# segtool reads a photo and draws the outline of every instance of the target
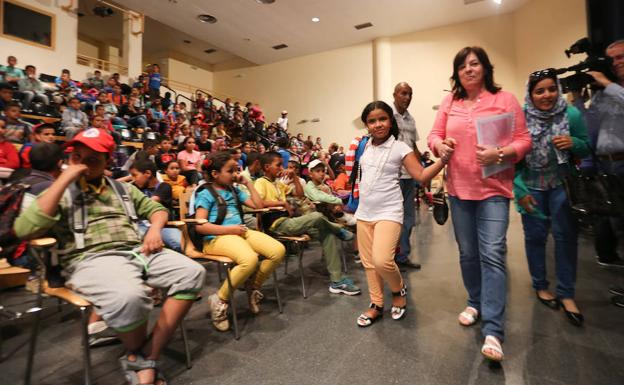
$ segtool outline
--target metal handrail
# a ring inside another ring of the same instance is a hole
[[[177,94],[175,98],[175,103],[178,104],[178,102],[179,98],[183,98],[186,99],[191,102],[191,106],[189,107],[192,107],[194,103],[194,101],[185,95],[181,94]]]
[[[161,83],[161,87],[163,87],[173,92],[174,94],[174,99],[177,98],[178,92],[171,88],[166,85],[165,85]]]
[[[92,57],[85,55],[81,54],[77,54],[77,63],[79,64],[88,66],[96,69],[103,70],[111,72],[118,72],[123,75],[128,75],[128,67],[115,63],[101,59]]]

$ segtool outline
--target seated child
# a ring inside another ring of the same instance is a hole
[[[344,213],[342,209],[343,203],[341,199],[333,195],[330,187],[325,182],[327,166],[320,159],[316,159],[308,164],[310,180],[304,188],[304,192],[307,198],[316,203],[317,210],[321,212],[331,220],[343,224],[350,226],[355,226],[356,222],[354,217],[350,214]]]
[[[180,175],[180,164],[175,160],[171,160],[165,167],[165,174],[162,175],[163,182],[171,186],[173,199],[179,201],[181,195],[183,194],[185,189],[188,185],[185,176]]]
[[[246,286],[249,299],[249,306],[252,313],[256,314],[260,311],[259,303],[263,296],[259,289],[263,283],[273,272],[282,261],[285,255],[285,249],[282,244],[264,233],[246,228],[243,222],[241,204],[253,208],[263,208],[262,200],[256,191],[252,182],[240,177],[237,164],[228,152],[219,152],[204,161],[203,170],[209,180],[199,188],[196,194],[195,206],[197,219],[209,219],[208,223],[196,227],[197,232],[204,235],[203,253],[222,255],[234,260],[236,265],[230,272],[232,288],[235,290],[247,281]],[[211,309],[213,326],[218,330],[225,331],[229,329],[227,314],[228,304],[231,294],[227,282],[224,282],[218,292],[207,298]],[[226,203],[225,212],[220,216],[219,204],[216,195],[217,193]],[[236,181],[248,187],[249,195],[233,185]],[[258,255],[262,255],[264,259],[258,264]]]
[[[33,129],[32,141],[25,143],[22,147],[19,152],[20,159],[22,168],[31,168],[31,165],[29,155],[32,148],[35,144],[40,143],[54,143],[55,127],[51,124],[43,123],[34,126]]]
[[[89,129],[78,134],[68,144],[73,149],[70,155],[68,168],[24,211],[16,219],[13,227],[17,237],[24,239],[49,234],[57,239],[60,262],[68,286],[90,302],[106,324],[116,331],[127,352],[119,361],[126,376],[133,383],[157,383],[156,379],[163,377],[158,362],[163,348],[193,304],[204,284],[205,268],[184,255],[163,248],[161,233],[168,216],[165,208],[141,193],[136,187],[105,178],[104,173],[115,146],[112,136],[98,129]],[[71,204],[65,193],[66,189],[79,196],[87,215],[83,223],[86,233],[76,233],[70,220]],[[167,296],[156,324],[148,338],[148,318],[153,305],[147,287],[166,289]],[[142,240],[130,215],[149,219],[151,226]],[[129,198],[129,205],[123,204],[125,197]]]
[[[5,128],[4,139],[13,143],[23,144],[30,141],[31,131],[31,125],[21,120],[21,116],[20,105],[15,102],[8,102],[4,108],[5,120]]]
[[[177,152],[173,151],[172,147],[172,140],[167,137],[163,137],[160,142],[160,149],[158,153],[155,158],[157,167],[159,171],[164,171],[167,164],[172,161],[177,159]]]
[[[276,152],[267,152],[260,157],[264,176],[256,181],[254,185],[263,201],[265,207],[285,207],[289,213],[279,218],[275,218],[273,222],[265,224],[264,230],[271,233],[288,236],[297,236],[308,234],[318,237],[321,243],[327,268],[330,274],[331,283],[329,287],[330,293],[352,295],[361,294],[360,290],[351,279],[342,274],[342,264],[339,252],[338,239],[345,241],[353,239],[353,234],[340,226],[331,222],[320,213],[314,212],[296,218],[292,217],[293,207],[286,201],[286,196],[290,189],[277,178],[284,173],[282,157]],[[300,184],[295,183],[295,196],[303,197],[303,189]],[[294,171],[288,170],[285,174],[290,178],[295,178]]]
[[[6,128],[5,124],[5,120],[0,119],[0,167],[5,168],[14,169],[14,170],[20,167],[20,161],[18,153],[14,145],[10,142],[6,140],[5,136]]]

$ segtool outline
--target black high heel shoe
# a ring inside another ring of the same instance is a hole
[[[558,300],[559,305],[560,305],[569,321],[572,325],[579,327],[583,326],[584,320],[584,316],[580,313],[572,312],[567,310],[561,301],[562,300]]]
[[[555,310],[559,310],[560,302],[555,298],[551,299],[547,299],[541,298],[537,292],[536,291],[536,296],[539,301],[543,304],[551,309]]]

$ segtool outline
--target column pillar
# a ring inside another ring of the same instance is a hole
[[[388,102],[392,100],[393,91],[391,61],[391,45],[390,38],[386,37],[378,38],[373,41],[373,66],[374,88],[374,99]]]
[[[128,67],[128,77],[135,79],[142,73],[142,55],[143,23],[142,18],[133,17],[131,13],[128,12],[124,14],[123,27],[123,37],[122,60],[122,64]],[[132,32],[142,32],[138,34]]]

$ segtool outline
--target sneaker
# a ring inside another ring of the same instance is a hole
[[[354,285],[353,281],[349,278],[344,278],[339,281],[335,282],[331,282],[329,289],[330,293],[337,294],[343,294],[351,296],[360,294],[361,292],[360,288]]]
[[[255,290],[255,289],[248,292],[248,299],[250,311],[254,314],[259,314],[260,310],[259,304],[264,297],[264,295],[258,290]]]
[[[97,347],[104,346],[110,344],[114,342],[120,342],[115,331],[109,327],[104,321],[97,321],[88,325],[88,341],[89,347]]]
[[[353,239],[354,238],[354,234],[351,232],[345,229],[341,229],[337,235],[339,239],[340,239],[343,241],[349,241]]]
[[[618,268],[624,268],[624,262],[621,258],[617,257],[606,259],[601,259],[598,255],[596,258],[598,265],[603,266],[601,267]]]
[[[215,328],[220,331],[227,331],[229,328],[229,321],[227,317],[227,312],[229,305],[225,302],[220,299],[216,293],[209,296],[208,302],[210,309],[212,322]]]
[[[362,263],[359,253],[355,253],[354,256],[354,261],[356,264],[360,264]]]
[[[611,299],[613,305],[624,308],[624,296],[614,295]]]

